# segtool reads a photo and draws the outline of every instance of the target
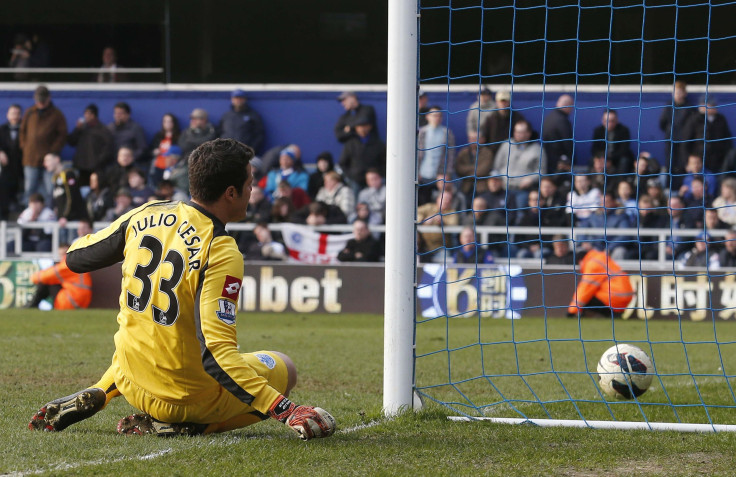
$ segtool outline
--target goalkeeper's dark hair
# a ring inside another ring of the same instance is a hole
[[[194,200],[203,204],[210,204],[215,202],[219,199],[229,186],[234,186],[238,192],[242,191],[244,183],[248,177],[248,164],[254,156],[253,149],[233,139],[215,139],[202,144],[193,151],[189,157],[188,163],[190,194]]]

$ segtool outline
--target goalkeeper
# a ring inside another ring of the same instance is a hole
[[[592,249],[587,252],[580,252],[577,257],[582,258],[578,266],[579,274],[577,288],[568,307],[567,317],[581,316],[589,312],[600,314],[609,317],[619,317],[635,295],[628,276],[614,260],[603,251]]]
[[[237,304],[243,273],[243,260],[235,242],[225,231],[225,223],[244,220],[253,180],[250,161],[254,154],[251,148],[231,139],[218,139],[204,143],[189,156],[190,202],[153,201],[126,213],[106,228],[76,241],[66,256],[70,270],[81,273],[112,265],[122,260],[123,277],[114,354],[111,365],[98,383],[92,387],[48,403],[33,416],[28,428],[49,431],[59,431],[98,412],[115,396],[122,394],[131,405],[144,412],[121,419],[116,429],[122,434],[192,435],[226,431],[246,426],[271,417],[288,425],[304,439],[330,436],[335,430],[335,420],[324,409],[296,405],[286,397],[296,383],[296,370],[292,361],[283,353],[268,351],[241,354],[238,350],[235,325]]]

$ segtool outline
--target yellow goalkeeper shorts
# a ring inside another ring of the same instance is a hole
[[[255,414],[263,418],[267,417],[237,398],[223,387],[218,386],[212,394],[200,395],[191,403],[173,403],[160,399],[132,382],[121,373],[115,359],[113,363],[116,387],[131,405],[160,421],[172,423],[188,422],[205,424],[220,423],[237,416],[248,414]],[[250,366],[254,368],[260,376],[266,377],[271,387],[283,394],[286,392],[288,381],[288,371],[285,363],[277,354],[267,351],[257,351],[242,354]],[[259,359],[258,354],[272,357],[276,364],[271,369]]]

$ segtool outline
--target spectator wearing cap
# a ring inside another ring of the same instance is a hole
[[[443,114],[440,106],[431,106],[427,116],[428,124],[419,130],[417,141],[417,154],[418,176],[420,184],[434,182],[439,174],[443,176],[454,172],[455,140],[453,132],[447,127],[443,125]],[[427,187],[422,187],[420,191],[420,196],[426,196],[426,200],[420,200],[420,203],[425,203],[431,198],[425,195]]]
[[[83,117],[78,120],[75,129],[68,135],[68,144],[76,148],[73,160],[73,164],[79,173],[80,185],[89,185],[89,178],[92,172],[102,172],[114,162],[115,155],[114,146],[114,138],[108,129],[98,119],[98,107],[94,104],[90,104],[84,110]]]
[[[478,94],[478,100],[474,102],[470,105],[466,120],[466,132],[470,143],[470,136],[478,138],[480,134],[480,128],[496,107],[496,105],[491,92],[487,87],[483,87]],[[482,138],[481,142],[484,142],[484,138]]]
[[[19,144],[23,152],[22,165],[23,163],[25,190],[24,202],[28,204],[28,199],[32,193],[39,193],[43,195],[45,200],[50,203],[51,193],[51,174],[45,171],[43,164],[44,157],[49,153],[59,154],[66,142],[67,132],[67,122],[62,112],[53,104],[50,93],[47,87],[42,85],[37,87],[34,93],[34,105],[26,110],[22,119],[19,131]]]
[[[543,146],[546,152],[548,161],[548,172],[553,173],[560,172],[557,165],[560,160],[567,161],[572,161],[574,147],[573,138],[573,131],[570,116],[573,110],[574,99],[569,94],[563,94],[558,98],[555,108],[550,111],[544,119],[542,127],[542,134]]]
[[[129,104],[125,102],[118,102],[113,109],[113,122],[108,125],[108,129],[113,133],[115,149],[118,150],[123,147],[128,147],[133,153],[135,163],[146,170],[148,165],[147,148],[148,147],[143,128],[131,118],[131,108]]]
[[[426,114],[429,110],[429,99],[428,94],[424,91],[420,91],[418,95],[418,101],[417,106],[418,114],[417,123],[417,127],[421,127],[427,124]]]
[[[481,133],[479,137],[482,137],[484,144],[488,144],[493,154],[495,155],[503,141],[507,141],[513,131],[512,127],[518,122],[525,119],[521,112],[513,111],[510,106],[511,96],[509,91],[504,89],[497,92],[495,96],[496,107],[481,125]]]
[[[260,153],[264,143],[265,134],[263,121],[260,114],[247,103],[247,98],[245,92],[240,89],[236,89],[231,94],[231,109],[223,114],[219,124],[220,138],[233,138],[253,148],[256,153]]]
[[[339,118],[334,128],[335,136],[340,143],[346,143],[351,139],[358,136],[356,129],[356,119],[359,118],[363,121],[367,121],[372,126],[372,130],[377,132],[376,115],[373,106],[360,103],[360,102],[355,92],[347,91],[340,94],[337,99],[341,104],[345,111]]]
[[[177,145],[172,145],[164,154],[166,161],[165,165],[166,167],[163,173],[162,179],[170,181],[173,185],[176,191],[175,195],[179,197],[189,197],[188,162],[188,157],[183,155],[182,149]]]
[[[385,174],[386,164],[386,146],[378,136],[373,125],[373,120],[368,115],[361,115],[355,119],[355,129],[356,135],[345,142],[339,161],[345,181],[353,190],[356,195],[360,188],[365,187],[365,172],[371,168],[377,169],[381,175]]]
[[[310,197],[314,199],[322,186],[324,185],[324,180],[323,175],[328,172],[334,170],[334,160],[332,154],[328,151],[324,151],[318,155],[315,161],[316,165],[316,170],[309,176],[309,180],[307,192]]]
[[[216,138],[217,134],[214,126],[209,122],[207,111],[201,108],[194,108],[190,114],[189,119],[189,127],[182,132],[178,141],[178,145],[181,149],[181,155],[188,160],[189,156],[193,150],[203,143]]]
[[[126,187],[118,189],[115,195],[114,200],[115,205],[108,209],[102,221],[112,222],[126,213],[133,210],[132,201],[132,196],[130,190]]]
[[[297,145],[289,145],[280,152],[279,159],[279,169],[271,170],[259,184],[269,198],[273,196],[280,182],[285,181],[289,183],[292,187],[299,188],[305,191],[308,187],[309,179],[308,173],[295,167],[297,163],[301,158],[301,152]]]
[[[619,120],[618,113],[614,110],[609,109],[603,113],[600,125],[595,128],[593,132],[591,152],[592,156],[603,155],[613,164],[614,170],[607,173],[614,173],[625,174],[633,172],[634,164],[634,157],[630,146],[631,138],[629,128],[622,124]]]
[[[683,148],[685,157],[694,154],[701,156],[704,160],[706,169],[713,171],[720,171],[726,155],[732,146],[732,135],[726,119],[718,110],[716,98],[712,95],[703,95],[699,101],[698,112],[690,116],[683,130]]]

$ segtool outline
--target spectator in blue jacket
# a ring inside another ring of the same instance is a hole
[[[624,235],[617,231],[618,229],[634,227],[633,226],[630,216],[626,213],[625,208],[621,207],[615,196],[612,192],[608,192],[603,195],[601,206],[595,213],[590,216],[589,220],[585,223],[585,227],[592,228],[599,228],[607,230],[603,236],[598,234],[582,235],[577,238],[583,242],[590,242],[593,248],[600,250],[604,250],[615,260],[620,260],[625,258],[626,252],[633,240],[632,237]]]
[[[233,138],[253,148],[258,155],[260,153],[264,142],[264,126],[260,114],[248,105],[246,95],[244,91],[240,89],[235,89],[231,95],[231,110],[224,113],[220,120],[219,129],[221,138]]]
[[[303,170],[296,168],[296,163],[300,154],[298,146],[294,145],[289,145],[280,152],[279,159],[279,169],[272,170],[267,174],[264,189],[264,191],[269,198],[272,197],[280,182],[285,181],[289,183],[293,188],[299,188],[305,191],[308,189],[309,179],[309,174]]]

